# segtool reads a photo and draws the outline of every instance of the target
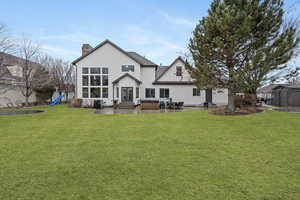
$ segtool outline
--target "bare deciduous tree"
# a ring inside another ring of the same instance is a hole
[[[66,101],[68,101],[68,96],[74,81],[73,75],[74,69],[72,65],[68,62],[61,59],[53,59],[51,71],[51,74],[56,85],[58,91],[60,96],[63,92],[65,93]]]
[[[0,24],[0,79],[2,79],[5,75],[6,77],[7,71],[5,66],[5,53],[10,53],[14,52],[15,46],[13,42],[10,38],[9,36],[7,27],[3,24]],[[0,88],[0,95],[1,95],[5,94],[8,90],[8,88],[4,87],[6,88]]]
[[[38,64],[33,62],[33,61],[37,61],[40,54],[40,45],[36,44],[31,40],[23,36],[23,37],[19,46],[19,51],[20,57],[24,60],[20,62],[20,66],[22,69],[22,74],[21,83],[19,86],[20,89],[22,94],[25,98],[25,103],[28,107],[29,103],[29,99],[33,92],[34,87],[36,83],[36,79],[33,76],[38,67],[42,67]]]

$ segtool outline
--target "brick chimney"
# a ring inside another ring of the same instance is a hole
[[[83,44],[82,47],[82,56],[85,56],[86,55],[93,49],[91,45],[87,44]]]

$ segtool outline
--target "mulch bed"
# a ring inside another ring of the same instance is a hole
[[[247,107],[237,108],[235,112],[229,112],[226,107],[222,107],[222,108],[215,109],[210,112],[210,114],[214,115],[223,116],[236,116],[247,115],[259,113],[263,112],[264,110],[260,108],[254,107]]]

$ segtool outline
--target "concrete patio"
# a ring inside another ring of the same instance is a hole
[[[169,109],[151,110],[141,110],[140,108],[130,109],[116,109],[109,107],[110,108],[105,108],[97,110],[93,113],[98,114],[108,115],[119,114],[136,114],[153,113],[159,113],[176,112],[180,112],[192,110],[207,110],[207,108],[201,107],[185,107],[182,109]]]

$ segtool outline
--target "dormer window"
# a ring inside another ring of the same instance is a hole
[[[134,65],[122,65],[122,72],[134,72]]]
[[[176,69],[176,76],[182,76],[182,67],[181,66],[177,66]]]

